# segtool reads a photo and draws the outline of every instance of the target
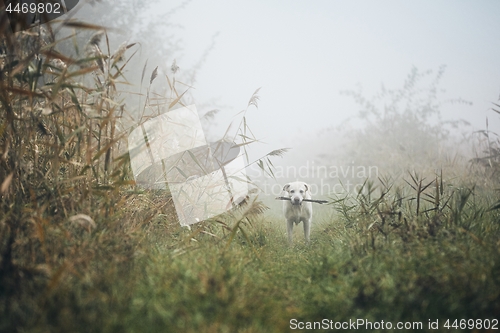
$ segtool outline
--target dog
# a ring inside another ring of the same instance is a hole
[[[308,183],[296,181],[298,182],[287,183],[283,188],[283,192],[291,199],[283,201],[283,210],[287,225],[287,232],[290,245],[293,241],[292,239],[294,222],[296,224],[303,223],[305,241],[309,244],[310,238],[310,232],[312,216],[312,202],[303,202],[303,199],[311,199]]]

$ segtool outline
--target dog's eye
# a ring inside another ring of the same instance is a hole
[[[296,190],[291,190],[290,193],[294,193],[295,191]]]
[[[305,192],[302,190],[300,190],[301,195],[303,193]]]

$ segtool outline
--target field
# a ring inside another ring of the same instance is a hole
[[[360,191],[329,197],[331,204],[317,207],[310,245],[304,243],[298,230],[292,246],[286,240],[284,221],[274,203],[269,211],[259,197],[249,197],[245,203],[220,216],[186,228],[179,225],[169,191],[144,190],[134,184],[128,155],[123,148],[125,135],[116,129],[127,113],[119,89],[127,62],[126,54],[133,52],[135,45],[124,45],[114,52],[105,47],[108,36],[96,33],[73,56],[60,53],[52,31],[10,34],[0,41],[3,52],[0,61],[0,331],[9,332],[284,332],[310,329],[377,331],[413,329],[428,330],[438,320],[436,331],[479,331],[500,326],[500,203],[498,175],[500,158],[498,140],[486,131],[475,157],[445,162],[442,170],[431,168],[432,153],[412,156],[420,162],[397,176],[367,179]],[[430,152],[440,144],[443,134],[428,125],[416,108],[415,115],[392,115],[390,136],[403,137],[399,124],[413,122],[413,134],[426,139]],[[398,163],[390,144],[380,143],[380,161]],[[373,128],[367,128],[363,135],[375,135],[351,142],[354,149],[365,140],[375,145],[380,137]],[[174,83],[170,86],[175,97],[166,103],[170,108],[183,101]],[[66,22],[72,28],[95,32],[95,26]],[[144,80],[151,84],[157,75],[153,73]]]

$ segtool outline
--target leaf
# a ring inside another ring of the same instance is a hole
[[[45,97],[43,94],[34,92],[29,90],[25,90],[20,88],[15,87],[11,87],[5,86],[0,84],[0,90],[10,91],[11,92],[15,94],[23,95],[31,97],[41,97],[41,98]]]
[[[491,211],[500,209],[500,201],[499,201],[496,203],[487,210],[487,211]]]
[[[273,179],[277,179],[276,178],[272,169],[272,164],[269,159],[268,157],[267,159],[268,163],[267,167],[268,165],[268,169]]]
[[[186,180],[188,177],[179,167],[175,166],[174,167]]]
[[[110,142],[100,150],[97,153],[92,159],[92,160],[96,160],[103,154],[114,144],[118,141],[119,141],[119,138],[115,138],[114,140],[110,140]]]
[[[186,90],[173,101],[171,103],[169,106],[169,109],[173,107],[173,106],[179,102],[179,101],[188,90]]]
[[[143,81],[147,65],[148,61],[147,59],[146,61],[142,71],[141,80],[141,87],[143,82]]]
[[[173,86],[172,82],[171,82],[169,77],[168,76],[167,74],[166,77],[166,78],[170,89],[173,90]]]
[[[91,24],[81,22],[77,21],[68,21],[63,23],[64,26],[81,29],[98,30],[105,30],[105,27]]]
[[[208,174],[207,173],[205,169],[198,161],[195,155],[189,150],[187,150],[188,153],[196,164],[198,165],[204,174]]]
[[[45,55],[50,59],[58,59],[62,61],[67,64],[72,64],[77,62],[75,59],[71,58],[60,53],[51,49],[49,50],[41,50],[40,52]]]
[[[96,70],[100,67],[97,66],[92,66],[84,68],[77,70],[73,72],[68,73],[67,76],[68,77],[80,76]]]
[[[235,235],[237,231],[240,224],[244,217],[240,219],[235,223],[234,227],[233,227],[228,240],[224,249],[226,251],[229,247],[230,246]]]

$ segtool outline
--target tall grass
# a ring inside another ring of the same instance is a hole
[[[1,234],[1,252],[0,275],[2,292],[1,313],[9,320],[1,322],[2,330],[26,321],[37,323],[45,305],[59,286],[73,277],[85,279],[108,262],[125,262],[134,255],[133,247],[128,243],[131,237],[129,231],[137,227],[133,222],[125,225],[119,222],[129,199],[124,191],[131,182],[127,155],[118,155],[115,148],[124,135],[116,131],[116,123],[122,115],[123,110],[116,84],[122,77],[124,50],[111,51],[103,28],[70,21],[65,26],[97,31],[85,45],[86,53],[77,59],[58,53],[58,42],[50,25],[15,34],[3,29],[1,42],[7,52],[2,55],[0,71],[1,83],[0,94],[1,112],[0,129]],[[106,51],[100,51],[103,43]],[[115,256],[117,250],[121,258]]]
[[[171,197],[164,191],[147,191],[136,188],[131,173],[128,153],[122,153],[130,120],[119,87],[128,81],[124,74],[135,44],[123,44],[113,53],[104,28],[76,21],[64,21],[61,26],[76,29],[76,35],[57,40],[50,24],[15,34],[3,27],[1,44],[3,51],[0,66],[0,148],[0,191],[2,196],[0,226],[0,309],[1,315],[0,330],[12,330],[18,327],[65,327],[84,322],[91,324],[104,308],[116,303],[103,303],[83,294],[89,288],[99,294],[132,269],[135,259],[149,251],[149,245],[169,239],[168,248],[175,248],[177,254],[198,248],[190,244],[198,237],[206,236],[230,244],[237,231],[245,233],[243,226],[251,222],[251,218],[266,208],[250,197],[233,212],[207,225],[196,226],[189,233],[179,229]],[[179,94],[176,79],[167,77],[171,92],[162,96],[149,90],[143,98],[141,122],[181,103],[186,90]],[[60,43],[70,39],[76,40],[73,56],[58,52]],[[83,45],[78,45],[80,33],[89,30],[94,32]],[[149,79],[150,88],[157,75],[156,68]],[[256,105],[258,97],[255,93],[248,105]],[[53,312],[62,313],[54,320]]]

